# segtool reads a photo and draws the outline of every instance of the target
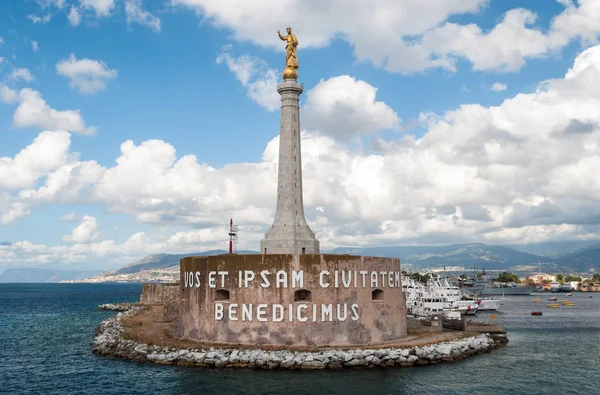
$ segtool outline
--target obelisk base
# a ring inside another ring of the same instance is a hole
[[[307,226],[303,227],[299,227],[294,231],[293,226],[281,228],[273,227],[265,233],[265,239],[261,240],[260,245],[260,250],[262,254],[320,254],[320,249],[319,242],[315,237],[314,232]]]

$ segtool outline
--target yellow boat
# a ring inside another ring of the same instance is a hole
[[[558,308],[561,306],[558,304],[548,304],[547,307],[552,308]]]
[[[574,303],[572,302],[563,302],[562,304],[566,306],[574,306]]]
[[[541,302],[541,299],[533,299],[532,302]]]

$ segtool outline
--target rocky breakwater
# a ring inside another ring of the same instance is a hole
[[[256,349],[211,348],[207,349],[182,349],[145,344],[125,339],[121,336],[124,329],[122,322],[123,318],[144,308],[133,306],[126,311],[121,312],[101,323],[96,332],[96,336],[91,345],[92,351],[97,354],[149,363],[190,366],[269,369],[331,369],[393,367],[408,367],[456,361],[473,355],[491,351],[498,346],[488,335],[483,334],[452,341],[418,347],[373,349],[339,350],[330,350],[307,352],[284,350],[271,351]]]

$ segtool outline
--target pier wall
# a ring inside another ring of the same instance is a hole
[[[180,280],[181,300],[178,326],[179,336],[208,343],[245,345],[312,346],[341,346],[391,343],[407,336],[405,299],[401,287],[401,271],[399,258],[366,257],[345,255],[313,254],[255,254],[250,255],[223,255],[185,258],[181,259]]]

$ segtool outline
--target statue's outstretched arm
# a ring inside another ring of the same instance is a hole
[[[279,38],[284,41],[287,41],[287,36],[282,36],[278,30],[278,32]]]

